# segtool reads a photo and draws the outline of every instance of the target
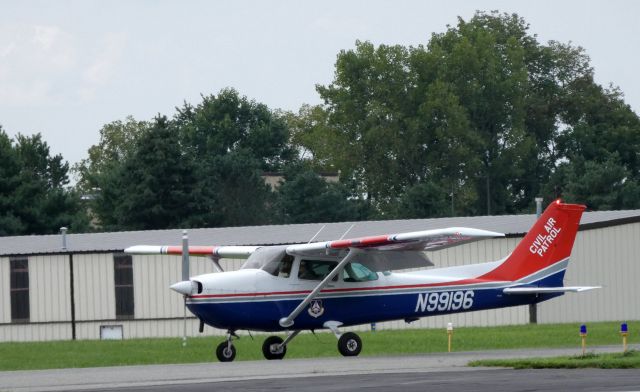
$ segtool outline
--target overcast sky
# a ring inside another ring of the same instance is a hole
[[[444,31],[447,24],[456,25],[458,16],[468,20],[477,9],[517,13],[531,25],[530,30],[543,44],[552,39],[585,47],[599,84],[619,86],[635,112],[640,114],[640,1],[560,1],[452,1],[352,1],[344,0],[300,1],[56,1],[0,0],[0,123],[10,135],[42,133],[54,153],[60,153],[72,164],[85,157],[88,148],[99,141],[99,130],[104,124],[131,115],[140,120],[148,120],[158,113],[172,116],[183,100],[197,105],[201,94],[217,93],[223,87],[234,87],[242,94],[274,109],[297,110],[303,103],[320,104],[314,84],[328,84],[332,80],[336,55],[340,50],[353,48],[356,40],[368,40],[376,44],[417,45],[427,43],[431,33]]]

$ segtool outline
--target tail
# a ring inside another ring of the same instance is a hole
[[[561,287],[565,271],[574,242],[582,214],[586,207],[582,205],[572,204],[563,204],[559,199],[550,204],[528,233],[509,256],[497,267],[480,278],[504,281],[522,281],[522,283],[535,283],[540,287]]]

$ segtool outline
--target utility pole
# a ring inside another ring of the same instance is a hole
[[[452,183],[451,190],[451,217],[453,217],[455,216],[454,201],[454,191],[455,183]]]
[[[183,230],[182,239],[182,281],[185,281],[189,280],[189,250],[187,230]],[[182,344],[185,348],[187,344],[187,325],[186,312],[187,304],[186,300],[188,296],[184,295],[183,300],[184,300],[183,313],[183,337]]]
[[[488,173],[487,172],[486,180],[486,184],[487,196],[486,194],[487,200],[487,216],[491,215],[490,206],[491,206],[490,195],[490,178]]]
[[[530,324],[537,324],[537,304],[534,303],[529,305],[529,314]],[[542,204],[543,198],[539,197],[535,197],[536,207],[536,215],[537,219],[539,219],[541,215],[542,211]]]

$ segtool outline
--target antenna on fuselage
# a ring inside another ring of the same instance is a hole
[[[355,223],[353,223],[343,234],[339,239],[340,240],[341,240],[345,237],[347,233],[351,231],[355,225]]]
[[[322,226],[316,233],[307,243],[311,243],[320,233],[326,226],[326,224]]]

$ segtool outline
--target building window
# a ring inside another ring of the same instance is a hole
[[[27,258],[16,258],[14,259],[10,259],[10,286],[11,308],[11,318],[12,322],[28,322],[30,318],[29,285],[28,260]]]
[[[134,304],[133,281],[132,256],[128,255],[114,255],[114,267],[115,289],[116,319],[132,319],[134,316]]]

